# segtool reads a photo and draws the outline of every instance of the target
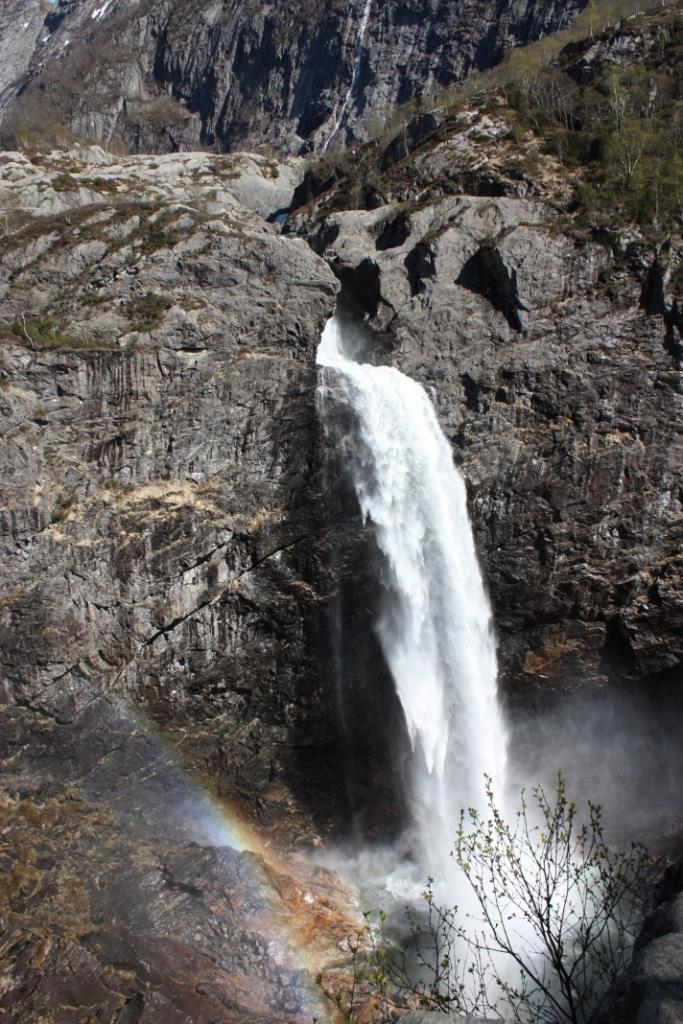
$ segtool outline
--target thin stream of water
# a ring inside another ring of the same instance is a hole
[[[326,152],[330,144],[341,128],[355,94],[360,74],[366,34],[373,0],[365,0],[365,5],[360,25],[356,49],[353,73],[350,85],[332,131],[322,148],[322,152]]]

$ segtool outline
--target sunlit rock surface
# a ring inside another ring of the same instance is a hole
[[[372,0],[363,39],[364,0],[337,0],[321,5],[290,0],[272,6],[256,0],[204,0],[190,5],[180,0],[61,0],[45,17],[45,28],[36,36],[37,0],[14,0],[0,10],[0,36],[12,41],[12,54],[3,71],[7,86],[0,103],[1,129],[8,134],[57,133],[60,127],[100,141],[119,140],[135,151],[170,151],[208,146],[224,150],[266,144],[281,152],[299,152],[302,147],[323,148],[330,140],[343,109],[345,115],[334,140],[347,141],[353,131],[366,138],[360,119],[383,118],[388,107],[463,79],[470,69],[494,66],[513,45],[527,42],[568,24],[585,0],[491,0],[473,5],[465,0]],[[31,22],[25,30],[17,31],[17,23]]]
[[[334,702],[326,675],[322,620],[332,584],[326,567],[327,525],[315,404],[315,349],[338,290],[334,276],[303,240],[286,239],[236,198],[275,210],[284,202],[277,185],[293,165],[247,157],[114,161],[99,150],[35,157],[7,154],[0,157],[0,200],[6,212],[1,275],[0,410],[2,417],[0,634],[3,900],[0,915],[3,1006],[7,1021],[77,1020],[94,1011],[107,1021],[309,1021],[318,1013],[312,975],[356,924],[351,898],[330,874],[276,853],[299,841],[320,844],[319,832],[339,819],[340,787]],[[259,810],[259,834],[241,828]]]
[[[3,907],[5,1003],[8,1021],[103,1007],[113,1021],[250,1020],[311,1019],[300,959],[260,907],[270,891],[280,924],[304,917],[303,934],[336,943],[349,904],[331,879],[291,865],[275,879],[268,856],[231,852],[198,791],[235,813],[259,814],[261,842],[289,850],[296,841],[319,846],[354,819],[364,839],[395,831],[401,810],[382,738],[401,726],[370,625],[376,609],[376,553],[334,451],[324,451],[315,409],[315,348],[341,288],[346,312],[366,321],[368,358],[394,363],[429,387],[466,480],[479,552],[494,607],[504,688],[521,703],[541,706],[570,692],[639,693],[657,711],[645,746],[625,749],[631,762],[665,746],[661,724],[677,723],[683,614],[680,544],[680,296],[676,295],[679,242],[655,251],[645,238],[618,232],[616,242],[570,231],[551,205],[565,187],[547,160],[536,177],[520,165],[504,119],[489,112],[475,124],[417,120],[382,154],[385,178],[351,181],[294,214],[287,237],[261,219],[286,207],[302,165],[263,156],[185,154],[123,159],[98,149],[4,154],[0,161],[1,256],[0,412],[2,416],[0,598],[1,758],[6,791],[3,863],[10,881]],[[221,143],[188,107],[154,94],[128,143],[162,149]],[[89,46],[101,28],[124,70],[132,16],[113,33],[109,5],[61,4]],[[654,991],[675,998],[675,933],[662,961],[645,956],[632,1008]],[[73,127],[104,138],[119,130],[119,109],[89,109],[75,96]],[[348,643],[343,684],[353,712],[340,728],[334,623],[342,617]],[[317,142],[324,138],[340,96],[324,97]],[[672,781],[653,771],[642,792],[659,795]],[[607,741],[613,726],[586,706],[580,736],[596,717]],[[276,111],[272,136],[289,147],[292,136]],[[346,84],[355,48],[351,31],[344,45]],[[629,805],[622,775],[616,778],[610,795]],[[677,797],[679,743],[669,765]]]
[[[650,272],[647,248],[636,246],[620,264],[607,246],[562,231],[549,205],[536,199],[451,196],[427,204],[420,198],[371,210],[339,211],[308,223],[298,214],[316,251],[324,255],[339,277],[343,296],[377,332],[373,358],[391,362],[432,389],[441,418],[471,489],[471,511],[494,608],[504,680],[517,693],[538,687],[546,693],[594,685],[672,678],[680,671],[683,629],[683,565],[680,554],[681,503],[677,481],[683,453],[678,411],[681,400],[680,360],[666,303],[649,310],[643,298]]]
[[[317,607],[313,549],[321,530],[318,429],[315,414],[315,351],[322,325],[335,304],[336,281],[303,240],[287,239],[237,202],[224,185],[236,176],[232,157],[214,168],[198,157],[187,179],[174,173],[167,193],[142,166],[97,167],[50,159],[44,172],[24,158],[8,155],[0,163],[0,192],[10,209],[11,228],[2,239],[2,542],[2,683],[5,700],[27,706],[64,724],[74,722],[100,691],[129,694],[155,720],[182,731],[191,763],[221,768],[223,778],[250,796],[276,783],[285,760],[305,780],[307,761],[333,734],[309,609]]]

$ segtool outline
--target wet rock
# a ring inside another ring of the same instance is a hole
[[[223,846],[205,846],[191,841],[193,822],[189,816],[184,833],[171,838],[163,826],[162,804],[149,817],[128,813],[122,818],[105,799],[96,803],[84,801],[75,776],[59,796],[15,795],[16,777],[4,763],[5,794],[0,805],[3,913],[0,917],[0,1005],[8,1022],[37,1021],[47,1015],[56,1024],[79,1021],[94,1013],[103,1021],[194,1022],[303,1022],[320,1013],[314,983],[308,971],[331,955],[351,921],[348,896],[329,873],[300,861],[286,878],[259,856]],[[173,787],[174,770],[169,763],[162,776],[157,765],[145,759],[138,765],[137,782],[145,789],[152,773]],[[50,784],[57,790],[68,775],[64,759],[57,764]],[[304,964],[296,937],[315,932]],[[198,788],[187,814],[201,812],[201,794]],[[107,773],[104,761],[94,766],[92,775]]]
[[[683,1019],[683,981],[681,977],[681,965],[683,961],[683,895],[679,893],[664,900],[648,919],[636,943],[633,961],[617,989],[605,1018],[605,1022],[619,1021],[625,1024],[661,1024],[666,1021],[675,1024]],[[680,889],[680,865],[677,882],[674,887]]]

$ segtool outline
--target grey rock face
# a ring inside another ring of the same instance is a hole
[[[0,117],[6,108],[6,104],[28,72],[34,52],[48,32],[45,27],[46,15],[45,5],[39,0],[5,0],[0,11]]]
[[[487,68],[498,62],[511,46],[532,40],[565,24],[584,6],[583,0],[562,3],[537,0],[492,0],[473,6],[464,0],[371,1],[366,22],[363,0],[338,0],[321,6],[293,2],[267,6],[255,0],[206,0],[189,6],[177,0],[63,0],[50,16],[26,73],[30,33],[21,39],[21,58],[7,80],[16,84],[5,99],[3,120],[5,134],[54,131],[60,124],[87,138],[109,142],[116,138],[138,151],[163,151],[208,146],[222,149],[267,144],[282,152],[298,152],[302,146],[320,148],[332,141],[364,136],[363,116],[382,120],[390,105],[427,94],[465,77],[471,68]],[[38,0],[28,0],[14,7],[33,12]],[[11,39],[13,22],[9,16],[0,23]]]
[[[615,992],[609,1011],[605,1016],[605,1023],[632,1024],[677,1024],[683,1020],[683,984],[681,968],[683,961],[683,897],[680,893],[681,883],[681,863],[676,870],[671,871],[670,887],[679,895],[666,894],[659,907],[650,915],[636,944],[632,964]]]
[[[100,147],[75,145],[66,153],[60,150],[44,154],[33,162],[19,152],[0,154],[0,201],[7,229],[17,226],[23,218],[80,209],[92,205],[111,205],[127,196],[133,201],[189,203],[205,216],[221,214],[238,206],[245,207],[267,219],[289,206],[293,192],[303,177],[304,161],[298,158],[273,159],[256,154],[240,153],[218,158],[205,153],[185,153],[142,158],[116,158]]]
[[[187,735],[189,764],[221,769],[223,784],[254,796],[291,769],[296,777],[334,731],[313,634],[324,572],[313,573],[314,549],[321,528],[314,355],[322,326],[334,305],[337,281],[303,240],[286,239],[235,201],[225,186],[235,172],[232,159],[212,167],[200,163],[157,184],[146,182],[145,167],[111,165],[98,169],[63,158],[42,168],[11,155],[0,165],[4,203],[18,225],[2,241],[2,418],[2,690],[5,700],[71,724],[103,689],[129,695],[161,724]]]
[[[4,232],[0,245],[0,413],[4,431],[0,463],[0,766],[4,782],[0,808],[0,1008],[9,1022],[98,1018],[111,1023],[302,1024],[321,1014],[310,972],[339,955],[339,943],[357,927],[352,898],[329,873],[300,861],[240,851],[312,841],[343,818],[342,758],[326,628],[330,605],[350,578],[363,615],[362,544],[350,509],[331,520],[329,496],[344,488],[323,471],[315,401],[315,352],[323,323],[334,307],[339,283],[302,239],[286,238],[236,200],[236,193],[257,208],[279,206],[289,167],[258,158],[191,156],[116,161],[99,150],[29,159],[14,153],[0,157],[0,195]],[[364,669],[374,656],[361,639],[355,656]],[[241,823],[259,814],[259,838]],[[377,765],[363,775],[368,789],[377,783]]]
[[[679,548],[681,506],[676,480],[683,453],[677,410],[681,399],[680,363],[669,343],[665,308],[649,315],[641,304],[642,282],[635,267],[620,270],[618,290],[613,287],[614,257],[606,247],[563,235],[545,203],[529,200],[452,197],[437,202],[332,214],[313,230],[311,242],[330,262],[342,283],[342,295],[378,333],[374,358],[388,359],[430,388],[470,489],[472,516],[493,600],[505,686],[516,693],[539,687],[546,693],[617,680],[642,680],[680,671],[683,616],[683,582]]]

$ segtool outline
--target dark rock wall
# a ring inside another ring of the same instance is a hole
[[[138,151],[165,151],[209,146],[222,149],[265,144],[285,153],[327,144],[357,71],[355,85],[339,135],[340,142],[365,133],[359,119],[373,110],[377,127],[392,104],[423,96],[464,78],[471,68],[487,68],[498,62],[511,46],[533,40],[568,23],[585,2],[558,3],[545,0],[490,0],[484,3],[407,0],[373,0],[363,46],[359,40],[364,0],[339,0],[323,5],[290,2],[264,4],[258,0],[205,0],[190,5],[170,0],[120,0],[109,6],[102,0],[62,0],[38,40],[22,35],[21,57],[6,65],[6,92],[0,92],[0,112],[6,136],[56,133],[60,124],[83,136],[108,141],[118,139]],[[10,39],[17,16],[25,20],[36,5],[30,0],[0,11],[0,36]]]
[[[649,915],[635,944],[633,960],[624,976],[617,984],[609,1007],[604,1016],[604,1024],[656,1024],[660,1021],[678,1022],[683,1020],[683,981],[681,977],[681,966],[683,960],[683,863],[680,859],[663,876],[656,892],[656,907]]]

